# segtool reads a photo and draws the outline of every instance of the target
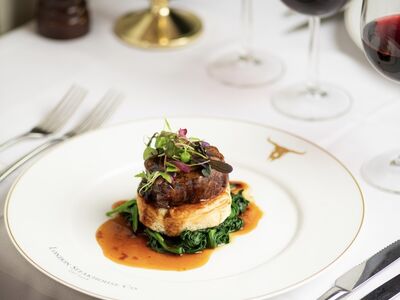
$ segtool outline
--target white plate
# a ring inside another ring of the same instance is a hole
[[[265,126],[231,120],[204,118],[178,118],[169,120],[174,128],[188,128],[190,135],[201,137],[218,147],[235,169],[230,179],[239,179],[249,183],[256,202],[264,210],[264,215],[256,229],[251,233],[236,239],[230,244],[215,252],[204,267],[184,272],[160,271],[129,267],[117,264],[104,257],[95,239],[96,228],[107,219],[104,214],[115,200],[134,197],[138,181],[132,176],[142,168],[143,137],[159,130],[164,125],[161,119],[144,120],[99,130],[73,139],[52,150],[29,169],[14,185],[8,196],[5,209],[5,220],[10,237],[17,248],[28,261],[48,276],[76,290],[105,299],[207,299],[263,299],[287,291],[304,283],[320,273],[341,257],[354,241],[363,222],[364,206],[362,195],[355,180],[342,164],[325,151],[313,144],[286,132]],[[304,151],[304,155],[289,153],[273,161],[267,159],[274,147],[267,138],[293,150]]]
[[[357,46],[361,49],[363,49],[361,35],[361,31],[360,26],[361,18],[362,0],[353,0],[349,3],[348,7],[345,12],[345,26],[351,38]]]

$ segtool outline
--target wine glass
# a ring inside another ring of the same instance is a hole
[[[311,33],[309,52],[308,72],[306,82],[289,87],[280,91],[273,95],[272,99],[272,103],[275,109],[284,114],[291,117],[304,120],[313,121],[329,119],[337,117],[342,115],[350,109],[352,101],[350,96],[345,90],[327,83],[320,82],[318,74],[319,60],[319,45],[320,17],[334,13],[340,10],[346,4],[347,0],[282,0],[288,7],[300,13],[309,15],[309,25]]]
[[[238,87],[249,87],[258,86],[274,82],[280,78],[284,72],[283,62],[278,58],[270,54],[264,50],[257,50],[252,47],[252,21],[253,15],[252,4],[252,0],[241,0],[241,44],[238,50],[234,50],[230,49],[225,51],[210,62],[207,66],[207,70],[210,76],[225,84]]]
[[[362,10],[361,33],[364,51],[368,60],[377,71],[384,76],[389,79],[396,82],[400,82],[400,2],[393,0],[364,0]],[[362,175],[367,182],[383,190],[400,193],[400,150],[382,154],[365,163],[362,168]]]

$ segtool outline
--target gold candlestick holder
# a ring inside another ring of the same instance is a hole
[[[151,0],[149,9],[129,13],[119,18],[115,25],[115,33],[124,41],[129,44],[142,48],[172,48],[184,46],[195,40],[200,34],[202,30],[202,24],[199,18],[190,12],[170,8],[168,4],[169,0]]]

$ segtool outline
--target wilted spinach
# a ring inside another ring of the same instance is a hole
[[[177,237],[169,237],[145,227],[139,220],[137,203],[135,199],[126,202],[105,214],[110,217],[118,213],[123,215],[129,223],[136,234],[145,234],[148,239],[147,245],[156,252],[163,253],[168,253],[177,255],[198,253],[205,249],[211,249],[230,242],[230,238],[229,234],[233,232],[238,231],[243,228],[244,222],[240,215],[245,212],[250,202],[243,196],[243,191],[233,194],[232,195],[231,213],[223,223],[215,227],[193,231],[184,231]]]

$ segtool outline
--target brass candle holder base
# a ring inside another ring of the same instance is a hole
[[[142,48],[172,48],[184,46],[195,40],[200,34],[202,30],[202,24],[199,18],[191,13],[185,11],[169,8],[166,0],[153,0],[150,9],[141,11],[133,12],[123,16],[118,19],[115,26],[115,32],[121,39],[129,44]]]

